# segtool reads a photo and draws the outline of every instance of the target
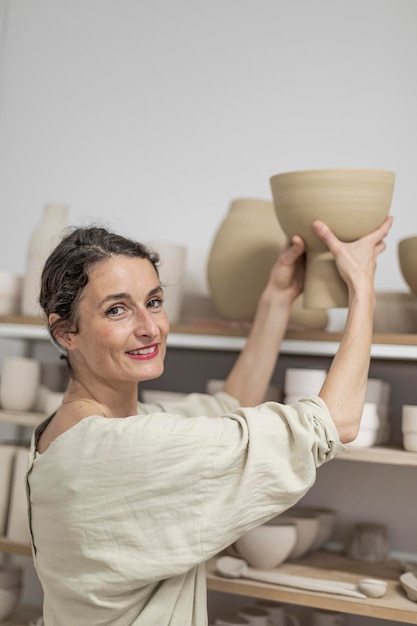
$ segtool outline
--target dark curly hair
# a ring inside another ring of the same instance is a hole
[[[74,229],[65,236],[50,254],[45,263],[41,278],[41,285],[39,301],[47,321],[51,313],[56,313],[60,317],[51,325],[47,324],[52,341],[65,357],[67,351],[54,339],[57,328],[72,332],[78,332],[78,304],[89,279],[89,272],[93,266],[109,258],[119,255],[147,259],[152,263],[158,276],[159,255],[144,245],[127,237],[113,233],[102,227],[79,227]]]

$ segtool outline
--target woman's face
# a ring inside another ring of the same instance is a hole
[[[67,335],[71,362],[78,377],[96,377],[112,386],[121,383],[130,383],[157,378],[163,373],[166,350],[166,340],[169,329],[169,324],[162,302],[163,293],[156,271],[149,260],[138,257],[116,256],[99,263],[91,268],[88,283],[79,302],[78,317],[78,333]]]

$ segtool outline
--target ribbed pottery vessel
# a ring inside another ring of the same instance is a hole
[[[287,239],[277,219],[273,203],[262,199],[242,198],[231,202],[229,209],[214,238],[209,254],[207,266],[207,280],[213,303],[220,317],[228,320],[245,321],[253,320],[259,298],[267,282],[270,271],[279,254],[285,247]],[[302,308],[301,297],[294,302],[290,320],[291,325],[312,328],[324,328],[329,320],[326,311],[309,311]]]
[[[402,275],[408,286],[411,292],[415,296],[417,296],[417,236],[410,236],[399,241],[397,249],[399,262]]]
[[[307,260],[304,299],[304,306],[308,308],[323,308],[346,307],[348,302],[346,285],[340,277],[332,256],[324,245],[312,231],[313,220],[319,219],[327,224],[338,238],[344,241],[353,241],[367,234],[378,227],[389,213],[393,193],[395,176],[393,172],[376,169],[341,169],[308,170],[284,173],[273,176],[270,180],[274,204],[277,216],[283,230],[289,238],[298,233],[306,243]]]

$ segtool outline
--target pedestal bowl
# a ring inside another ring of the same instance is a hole
[[[344,241],[353,241],[367,234],[379,226],[389,213],[393,192],[395,176],[392,172],[376,169],[342,168],[298,171],[278,174],[270,178],[270,182],[276,214],[282,228],[289,238],[296,234],[302,237],[306,245],[306,273],[304,295],[304,307],[309,308],[327,308],[346,307],[348,302],[346,285],[339,275],[332,255],[312,230],[312,222],[318,219],[327,224],[338,238]]]

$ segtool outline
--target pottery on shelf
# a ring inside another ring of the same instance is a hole
[[[22,314],[26,316],[39,316],[41,313],[39,302],[40,280],[44,264],[51,251],[57,244],[61,237],[63,229],[67,226],[67,206],[63,204],[48,203],[44,206],[42,218],[33,232],[29,241],[26,258],[26,269],[23,281],[21,309]]]
[[[402,275],[413,295],[417,297],[417,235],[415,236],[408,237],[399,241],[397,247],[398,258]]]
[[[164,307],[170,323],[178,323],[181,319],[183,305],[187,255],[187,247],[173,242],[154,240],[146,243],[150,248],[159,254],[160,258],[158,268],[160,280],[164,291]]]
[[[395,174],[389,171],[374,169],[337,168],[288,172],[271,176],[270,183],[277,217],[283,230],[289,238],[295,235],[301,236],[306,243],[306,273],[304,293],[304,307],[309,308],[329,308],[346,307],[348,302],[346,285],[340,276],[332,255],[312,230],[312,222],[318,219],[327,224],[338,238],[344,241],[353,241],[367,234],[379,226],[389,213],[394,186]]]
[[[277,219],[273,203],[266,200],[251,198],[240,198],[231,202],[228,212],[217,230],[210,249],[207,264],[207,278],[210,294],[217,313],[226,320],[243,321],[253,321],[260,296],[267,283],[270,271],[279,254],[284,248],[287,242],[287,238]],[[328,317],[326,311],[313,311],[304,309],[300,295],[293,304],[289,322],[293,326],[321,329],[327,325]]]

